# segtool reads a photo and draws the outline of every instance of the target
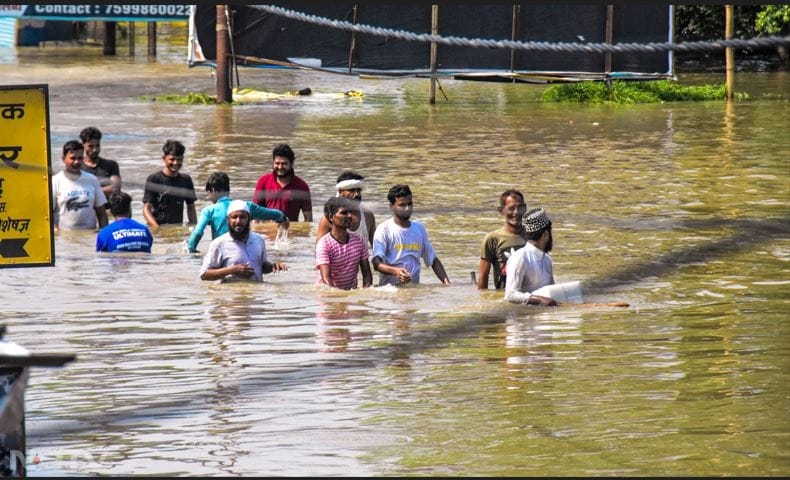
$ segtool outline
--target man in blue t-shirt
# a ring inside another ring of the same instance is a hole
[[[153,237],[148,227],[132,219],[131,204],[132,199],[130,195],[124,192],[113,192],[109,198],[109,208],[115,220],[100,230],[97,236],[96,247],[96,252],[146,252],[150,253],[153,242]]]

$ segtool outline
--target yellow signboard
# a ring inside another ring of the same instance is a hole
[[[53,227],[51,217],[50,138],[49,125],[49,102],[47,85],[16,85],[12,86],[0,86],[0,267],[54,266]]]

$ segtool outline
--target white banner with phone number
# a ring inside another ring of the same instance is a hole
[[[0,5],[0,17],[32,18],[36,19],[90,21],[164,21],[187,20],[190,12],[190,5],[144,5],[134,4],[128,5],[106,4],[71,4],[45,5],[38,4],[34,5]]]

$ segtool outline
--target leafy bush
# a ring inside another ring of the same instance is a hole
[[[189,93],[185,95],[173,94],[158,95],[150,98],[153,101],[157,101],[180,104],[197,105],[205,105],[209,104],[213,105],[216,104],[216,97],[201,93]]]
[[[673,81],[664,80],[650,81],[628,81],[616,80],[611,82],[611,86],[607,87],[605,83],[601,82],[586,81],[551,85],[545,89],[541,97],[542,102],[570,102],[596,104],[610,103],[615,104],[655,103],[673,101],[691,101],[722,100],[726,98],[726,86],[722,84],[693,86],[683,86]],[[735,93],[738,100],[749,98],[746,93]]]

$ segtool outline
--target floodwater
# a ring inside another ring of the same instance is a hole
[[[161,42],[158,60],[148,61],[143,37],[132,60],[119,44],[117,58],[103,58],[98,47],[63,47],[0,52],[0,84],[49,84],[53,172],[61,170],[59,147],[90,124],[104,131],[103,154],[119,161],[125,189],[134,197],[134,218],[142,220],[142,186],[147,175],[161,168],[161,144],[173,137],[188,146],[184,169],[195,181],[203,208],[202,187],[211,171],[227,171],[235,198],[250,198],[258,177],[270,169],[271,147],[285,141],[297,151],[296,172],[310,183],[317,219],[339,173],[350,168],[366,176],[365,200],[381,223],[389,215],[386,192],[395,183],[408,183],[414,192],[416,219],[424,222],[454,285],[444,287],[425,266],[422,286],[332,293],[316,287],[312,253],[316,224],[294,223],[288,244],[277,248],[269,235],[270,254],[291,269],[265,278],[264,284],[222,285],[198,280],[201,258],[183,252],[188,226],[160,229],[151,255],[108,256],[93,253],[94,232],[65,232],[55,236],[55,267],[2,269],[2,322],[9,326],[6,338],[39,353],[76,353],[78,360],[60,369],[33,369],[26,397],[28,475],[279,475],[370,476],[419,475],[564,476],[790,475],[790,349],[787,320],[790,261],[790,94],[788,73],[738,73],[735,89],[752,95],[749,101],[620,106],[543,105],[537,100],[543,86],[444,81],[435,106],[429,106],[427,79],[364,79],[310,72],[240,69],[241,86],[279,93],[311,87],[314,96],[235,106],[187,106],[151,101],[145,96],[214,91],[209,67],[187,68],[184,47]],[[544,205],[555,224],[554,258],[557,281],[581,281],[587,302],[627,301],[629,308],[588,307],[539,308],[505,305],[500,291],[479,292],[470,284],[482,237],[502,223],[495,210],[500,192],[520,188],[530,206]],[[723,82],[719,75],[679,75],[685,83]],[[361,98],[332,95],[349,90],[364,92]]]

